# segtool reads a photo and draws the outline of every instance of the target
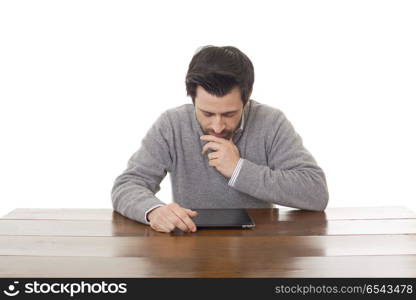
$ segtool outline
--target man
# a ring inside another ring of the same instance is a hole
[[[254,68],[249,58],[236,47],[223,47],[207,46],[200,49],[191,60],[186,77],[187,94],[192,98],[193,104],[188,104],[165,111],[152,126],[142,141],[141,147],[129,160],[127,169],[116,178],[112,191],[113,206],[116,211],[129,218],[149,225],[156,231],[169,232],[177,228],[186,232],[196,232],[196,227],[192,219],[197,213],[191,209],[202,208],[270,208],[275,204],[308,210],[321,211],[326,208],[328,200],[328,192],[324,173],[312,156],[303,146],[301,138],[281,111],[250,99],[254,81]],[[171,176],[173,203],[167,205],[154,195],[160,190],[160,183],[169,171]]]

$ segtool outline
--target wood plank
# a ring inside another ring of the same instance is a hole
[[[193,237],[189,236],[164,238],[160,237],[147,238],[139,237],[67,237],[45,236],[0,236],[0,255],[53,256],[133,257],[192,257],[196,256],[215,257],[220,253],[224,257],[245,259],[260,256],[264,257],[321,256],[385,255],[416,255],[416,235],[374,235],[368,236],[361,235],[357,236],[287,236],[265,237],[238,237],[234,236],[226,237]]]
[[[379,219],[389,219],[416,218],[416,213],[405,207],[339,207],[327,208],[325,212],[314,212],[295,209],[282,208],[276,209],[249,209],[250,214],[260,217],[265,220],[295,221],[300,218],[305,219],[324,218],[328,220],[340,220]],[[17,208],[2,218],[7,219],[29,219],[84,220],[112,220],[124,217],[110,209],[72,209],[68,208],[58,209],[28,208]]]
[[[210,258],[198,257],[193,258],[129,257],[64,257],[42,256],[0,256],[0,277],[209,277],[213,278],[218,277],[416,277],[416,255],[382,256],[345,256],[323,257],[273,257],[272,259],[258,255],[248,260],[242,260],[238,257],[231,258],[218,255]]]
[[[323,212],[317,212],[295,209],[272,209],[268,210],[258,209],[247,209],[253,217],[259,216],[263,220],[274,220],[285,221],[312,220],[318,219],[335,220],[359,220],[382,219],[393,219],[416,218],[416,213],[405,207],[397,207],[394,206],[390,207],[338,207],[328,208]]]
[[[16,220],[0,219],[0,235],[35,235],[58,236],[166,236],[164,237],[189,235],[196,236],[268,236],[291,235],[313,236],[320,235],[358,235],[381,234],[416,234],[416,219],[405,219],[365,220],[340,220],[328,221],[324,220],[312,221],[276,221],[273,223],[259,224],[253,229],[200,229],[194,233],[184,233],[178,230],[168,234],[156,232],[148,226],[123,218],[118,222],[114,221],[62,220]]]

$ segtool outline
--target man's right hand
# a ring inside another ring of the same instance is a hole
[[[183,208],[176,203],[170,203],[170,204],[158,207],[152,210],[147,216],[150,223],[151,228],[157,231],[162,232],[170,232],[177,228],[185,232],[196,232],[196,226],[191,218],[197,216],[197,212],[189,209]]]

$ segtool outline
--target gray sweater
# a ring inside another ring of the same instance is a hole
[[[147,224],[146,213],[153,208],[165,204],[154,195],[160,190],[160,183],[169,171],[172,185],[172,200],[185,208],[271,208],[274,204],[308,210],[322,211],[326,208],[328,201],[328,191],[324,173],[312,156],[303,146],[301,137],[296,133],[292,125],[281,111],[250,99],[244,108],[242,125],[233,136],[233,140],[240,152],[239,170],[233,174],[231,179],[225,177],[208,164],[207,154],[201,155],[202,146],[207,142],[199,140],[204,134],[196,118],[194,104],[187,104],[165,111],[152,126],[143,139],[140,149],[134,153],[128,162],[128,167],[115,181],[112,190],[112,199],[114,210],[131,219]]]

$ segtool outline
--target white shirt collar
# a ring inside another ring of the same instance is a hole
[[[240,127],[236,130],[238,131],[242,131],[244,127],[245,119],[245,107],[244,107],[241,120],[240,125]]]

